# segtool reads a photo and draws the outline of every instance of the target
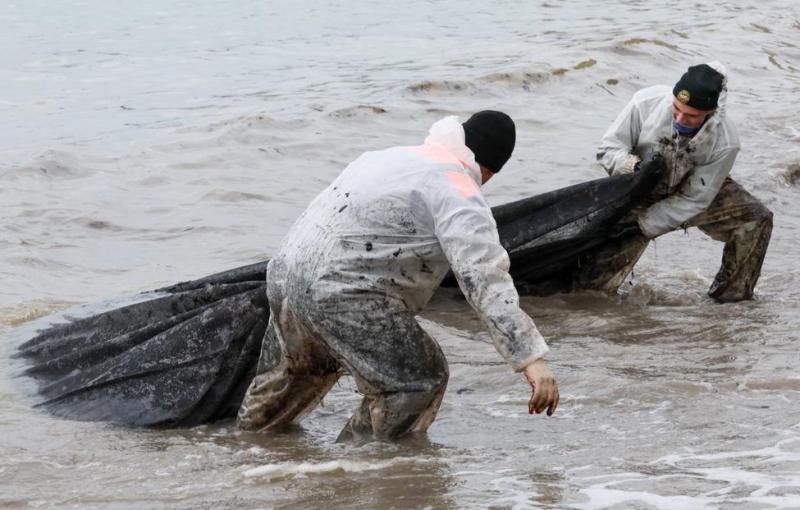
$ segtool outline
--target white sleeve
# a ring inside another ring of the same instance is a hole
[[[675,229],[684,223],[705,210],[717,195],[732,168],[738,152],[738,147],[730,147],[719,152],[713,160],[706,164],[697,166],[691,170],[677,192],[667,198],[656,203],[649,208],[639,218],[639,226],[648,237],[652,238]]]
[[[461,172],[453,171],[439,174],[433,177],[424,193],[433,222],[434,232],[468,302],[479,315],[486,326],[497,350],[515,371],[519,371],[548,352],[547,344],[532,320],[520,307],[518,294],[509,273],[510,261],[507,253],[500,243],[496,225],[490,209],[475,182],[467,175]]]
[[[622,173],[628,173],[633,171],[633,167],[639,158],[632,153],[638,142],[642,124],[640,112],[636,102],[632,99],[620,113],[605,133],[597,152],[597,159],[602,167],[611,175]]]

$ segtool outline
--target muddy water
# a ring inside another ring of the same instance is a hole
[[[89,0],[82,2],[10,2],[1,12],[0,105],[5,126],[0,134],[0,275],[0,505],[10,508],[308,508],[324,504],[344,508],[800,508],[800,377],[797,246],[800,240],[796,184],[800,159],[800,9],[793,0],[714,2],[684,6],[669,2],[372,2],[139,2],[126,8]],[[422,320],[449,356],[452,380],[439,417],[425,439],[357,447],[332,444],[358,398],[352,381],[343,380],[298,430],[275,438],[240,433],[225,424],[175,431],[133,430],[53,419],[30,408],[25,382],[11,377],[18,368],[7,356],[30,320],[75,305],[128,294],[266,258],[307,202],[360,152],[389,145],[418,143],[436,118],[490,107],[508,111],[518,123],[518,147],[511,162],[485,190],[494,205],[602,175],[594,163],[594,148],[607,125],[636,89],[655,83],[673,83],[688,65],[714,59],[730,69],[730,110],[744,141],[733,175],[775,212],[775,231],[754,302],[718,306],[705,298],[722,248],[696,231],[669,234],[652,245],[619,297],[585,294],[523,300],[551,345],[550,363],[559,379],[563,401],[554,419],[526,415],[526,384],[503,365],[470,310],[453,293],[441,292]]]

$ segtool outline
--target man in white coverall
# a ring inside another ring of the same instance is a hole
[[[738,135],[726,113],[726,72],[718,62],[690,67],[673,88],[666,86],[655,86],[638,91],[604,135],[596,157],[610,175],[635,171],[640,160],[660,154],[665,158],[668,175],[630,221],[637,235],[628,235],[623,242],[612,240],[598,253],[592,264],[582,267],[577,287],[616,290],[631,271],[651,239],[680,228],[697,227],[710,237],[725,244],[721,266],[707,294],[718,301],[727,302],[751,299],[767,249],[772,229],[772,214],[762,203],[729,177],[740,146]]]
[[[453,116],[434,123],[423,145],[391,148],[363,154],[316,197],[290,230],[267,269],[267,291],[271,313],[257,371],[239,411],[238,425],[245,430],[269,431],[291,423],[313,408],[344,372],[352,374],[364,399],[339,435],[339,439],[393,439],[408,433],[426,431],[434,419],[446,388],[448,367],[440,347],[418,324],[414,317],[426,304],[451,268],[467,300],[483,320],[497,349],[515,371],[524,373],[533,390],[528,412],[553,414],[559,399],[556,381],[542,359],[549,349],[530,317],[520,308],[518,294],[509,273],[509,257],[501,245],[491,210],[479,188],[507,162],[515,144],[515,126],[506,114],[494,111],[481,111],[462,124]]]

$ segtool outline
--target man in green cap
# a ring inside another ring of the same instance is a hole
[[[447,362],[437,343],[419,325],[414,317],[425,306],[449,270],[453,271],[466,298],[486,326],[498,352],[515,371],[524,374],[533,391],[528,412],[553,414],[560,400],[555,379],[543,360],[549,348],[530,317],[520,308],[518,295],[509,272],[509,255],[501,245],[493,215],[479,188],[504,166],[515,146],[515,126],[509,115],[485,109],[461,124],[454,116],[435,122],[423,144],[365,153],[349,165],[311,204],[291,229],[267,268],[267,292],[271,312],[256,374],[239,410],[238,423],[242,429],[270,432],[292,422],[314,407],[343,373],[351,374],[364,397],[338,438],[391,440],[412,432],[424,432],[433,421],[443,397],[448,378]]]
[[[691,66],[674,87],[656,86],[638,91],[604,135],[596,158],[610,175],[636,171],[641,160],[656,157],[664,157],[667,169],[666,178],[629,220],[627,231],[595,253],[591,264],[585,264],[580,270],[575,287],[615,291],[631,271],[651,239],[680,228],[697,227],[713,239],[725,243],[721,266],[708,292],[719,303],[751,299],[768,246],[773,224],[772,214],[764,205],[729,176],[740,147],[738,135],[726,112],[726,72],[720,63]]]

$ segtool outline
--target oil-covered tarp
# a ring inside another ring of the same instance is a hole
[[[15,355],[25,362],[23,375],[36,380],[39,406],[60,417],[88,421],[105,421],[123,425],[167,427],[191,426],[234,416],[253,377],[269,315],[265,292],[266,261],[142,294],[135,303],[82,318],[68,317],[21,344]],[[568,290],[573,269],[591,250],[623,230],[619,221],[656,185],[664,166],[651,163],[638,172],[583,183],[493,208],[502,242],[511,256],[511,273],[521,294],[545,294]],[[444,284],[453,284],[453,278],[446,278]]]

